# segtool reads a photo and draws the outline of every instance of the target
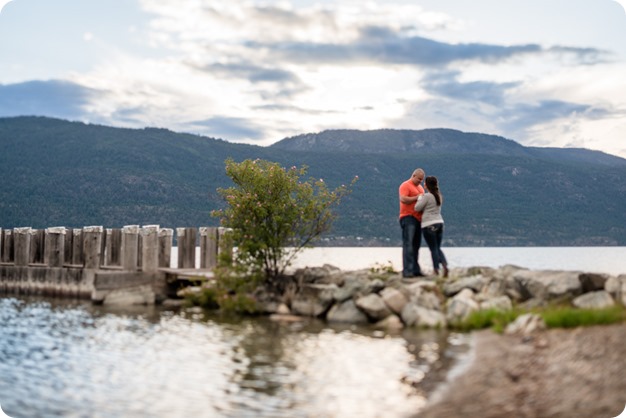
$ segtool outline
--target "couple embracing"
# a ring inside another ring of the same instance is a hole
[[[418,261],[418,257],[422,233],[430,249],[435,274],[439,276],[439,265],[443,267],[443,276],[448,277],[448,270],[447,261],[441,249],[441,245],[443,233],[443,219],[441,215],[441,208],[443,201],[443,197],[440,191],[437,178],[433,176],[425,177],[424,169],[418,168],[413,172],[411,177],[400,185],[399,189],[400,211],[400,224],[402,229],[403,277],[416,277],[423,276]],[[424,180],[427,194],[421,184]]]

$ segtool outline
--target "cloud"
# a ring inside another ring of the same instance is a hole
[[[377,63],[417,65],[427,67],[443,66],[462,61],[472,61],[482,63],[498,63],[520,55],[536,55],[553,53],[568,54],[578,60],[588,63],[600,63],[607,52],[593,48],[557,47],[546,49],[537,44],[527,44],[506,46],[481,43],[466,43],[454,44],[442,42],[419,36],[406,36],[387,27],[379,26],[360,27],[360,36],[350,43],[324,43],[287,41],[279,42],[249,41],[246,46],[252,49],[263,49],[282,59],[295,63]]]
[[[421,84],[426,91],[432,94],[454,100],[459,100],[484,103],[494,106],[501,106],[505,101],[506,97],[506,93],[510,90],[520,86],[522,82],[508,82],[500,83],[488,81],[481,81],[459,82],[457,78],[462,74],[458,71],[451,71],[435,72],[433,71],[422,80]]]
[[[32,81],[14,84],[0,85],[0,116],[41,115],[70,119],[81,119],[85,114],[85,106],[100,93],[97,90],[67,81],[57,80],[49,81]]]

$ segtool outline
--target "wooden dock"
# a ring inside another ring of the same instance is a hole
[[[53,227],[38,231],[29,227],[7,229],[0,228],[0,294],[32,294],[88,298],[97,303],[157,303],[165,297],[171,296],[171,290],[184,282],[194,282],[212,279],[218,256],[221,251],[232,251],[232,247],[226,247],[224,237],[229,231],[223,228],[211,227],[189,228],[176,228],[178,255],[177,267],[170,264],[174,235],[174,230],[152,225],[142,226],[131,225],[118,229],[104,229],[101,225],[78,228]],[[200,260],[196,260],[196,246],[200,246]]]

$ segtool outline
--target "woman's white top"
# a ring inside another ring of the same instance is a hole
[[[415,211],[422,212],[422,216],[421,225],[422,228],[435,224],[444,222],[441,213],[441,206],[437,206],[436,199],[434,195],[430,193],[425,193],[427,194],[420,195],[415,205]]]

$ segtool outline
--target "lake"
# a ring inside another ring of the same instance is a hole
[[[452,247],[443,249],[451,268],[458,267],[486,266],[496,268],[507,264],[511,264],[531,269],[571,270],[578,271],[604,273],[615,275],[626,274],[626,247]],[[392,266],[397,272],[402,270],[402,249],[395,247],[316,247],[303,250],[293,263],[292,268],[330,264],[344,270],[355,270],[380,266]],[[424,244],[420,251],[419,262],[425,272],[432,272],[432,263],[429,250]],[[172,252],[172,265],[177,266],[177,253],[175,247]],[[196,258],[199,266],[199,247]]]
[[[178,417],[273,417],[337,417],[410,417],[422,408],[427,398],[446,378],[446,374],[468,350],[469,335],[441,331],[412,329],[392,334],[356,326],[331,326],[313,319],[295,323],[274,322],[266,318],[223,317],[195,310],[168,311],[158,307],[137,307],[120,310],[93,305],[89,302],[0,297],[0,406],[12,418],[99,417],[113,418]]]

